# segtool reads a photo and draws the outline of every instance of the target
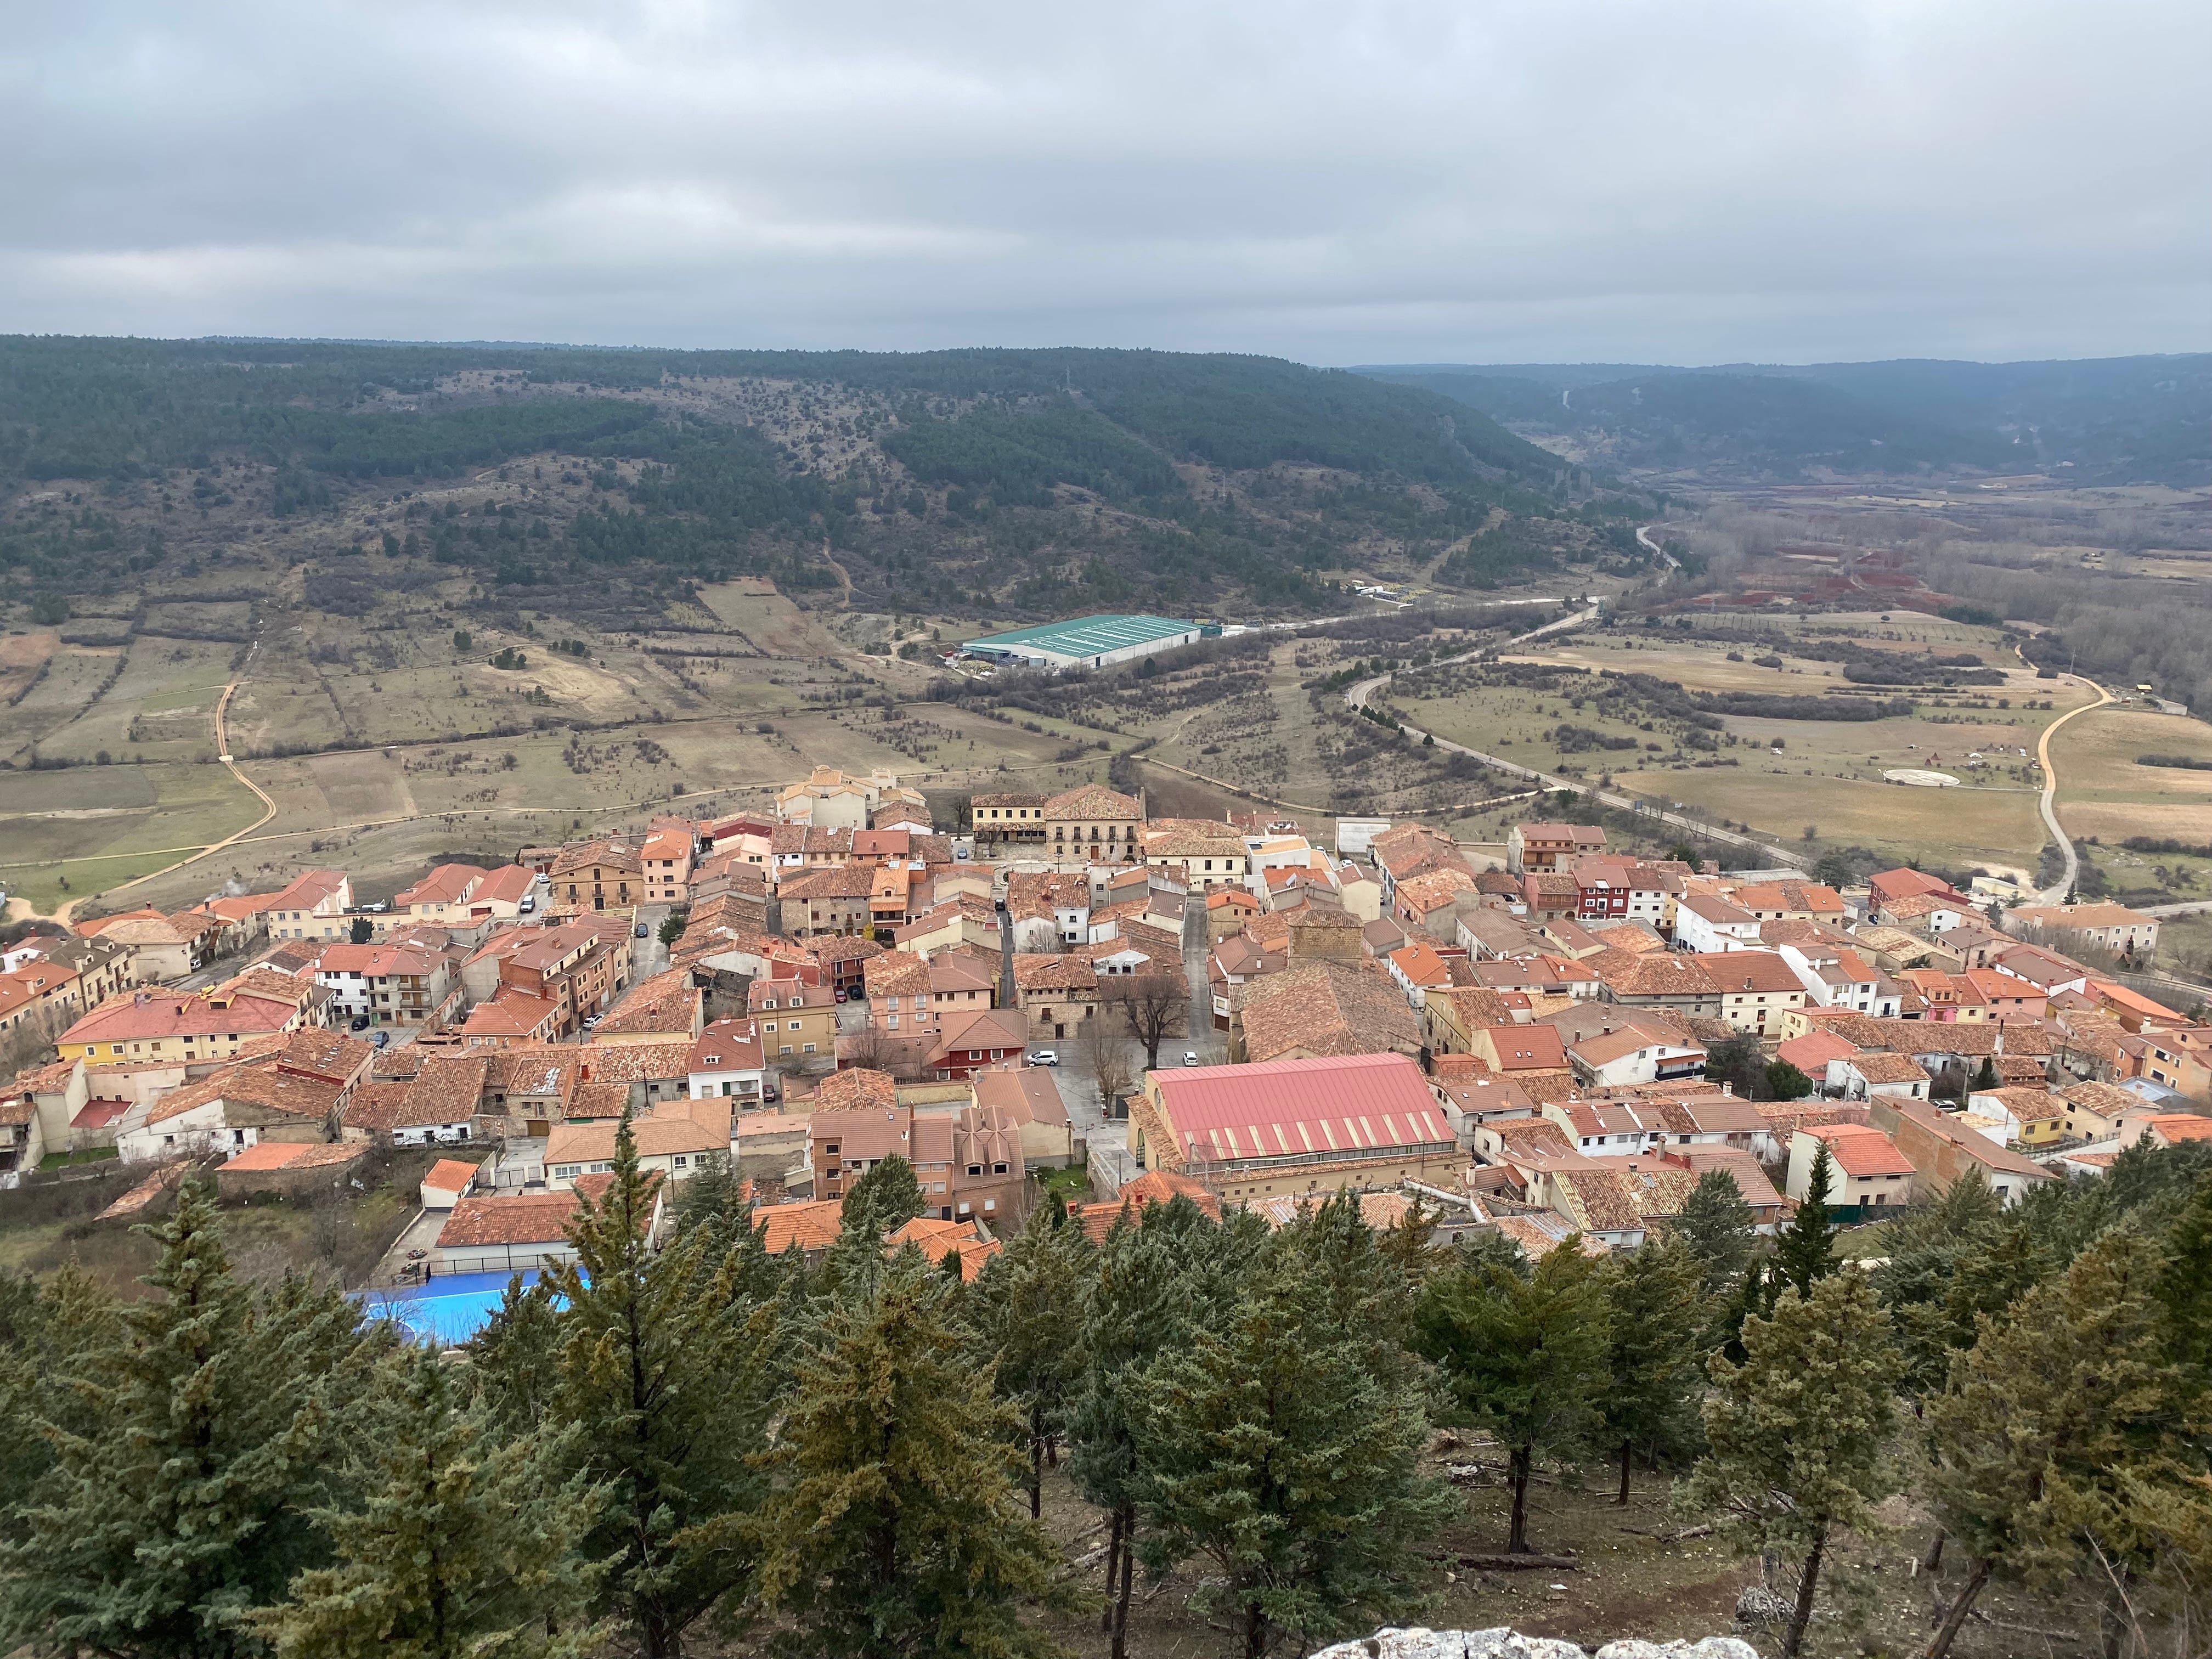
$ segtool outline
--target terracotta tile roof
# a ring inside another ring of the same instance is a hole
[[[757,1024],[752,1019],[731,1018],[715,1021],[705,1027],[699,1039],[692,1045],[685,1058],[685,1074],[728,1070],[759,1069],[765,1062]]]
[[[250,1105],[308,1122],[324,1123],[336,1107],[342,1091],[327,1081],[284,1072],[273,1061],[234,1064],[161,1097],[149,1109],[148,1124],[167,1121],[194,1108],[218,1099],[235,1105]]]
[[[1141,805],[1136,798],[1094,782],[1080,785],[1048,798],[1042,805],[1047,820],[1136,819],[1141,816]]]
[[[772,1256],[795,1247],[804,1252],[826,1249],[837,1239],[842,1225],[842,1199],[761,1206],[753,1211],[754,1224],[761,1235],[765,1253]]]
[[[1784,959],[1777,952],[1760,951],[1692,954],[1691,959],[1701,965],[1723,994],[1802,994],[1802,986]]]
[[[779,879],[777,891],[787,902],[828,899],[866,899],[872,895],[876,872],[866,866],[833,866],[787,873]]]
[[[1849,1056],[1848,1064],[1858,1072],[1869,1085],[1918,1082],[1927,1082],[1929,1073],[1909,1054],[1873,1052]]]
[[[852,1067],[835,1072],[823,1079],[813,1097],[817,1112],[836,1110],[886,1110],[896,1109],[896,1083],[888,1073],[860,1067]]]
[[[1606,1162],[1632,1166],[1554,1172],[1551,1180],[1568,1217],[1587,1231],[1620,1231],[1648,1228],[1652,1223],[1679,1215],[1698,1177],[1691,1171],[1668,1164],[1615,1159]]]
[[[1272,1060],[1297,1049],[1323,1054],[1361,1054],[1388,1048],[1412,1054],[1423,1046],[1417,1020],[1398,987],[1378,967],[1322,958],[1255,978],[1240,988],[1240,1016],[1247,1054],[1255,1061]]]
[[[1637,956],[1609,950],[1585,960],[1584,966],[1594,970],[1616,997],[1670,995],[1708,997],[1720,994],[1720,988],[1699,959],[1673,953],[1658,956]]]
[[[633,1119],[631,1127],[637,1153],[641,1158],[678,1154],[698,1155],[727,1151],[727,1137],[688,1116],[671,1114]],[[544,1157],[546,1164],[607,1162],[614,1158],[621,1123],[618,1116],[581,1123],[562,1123],[552,1126]]]
[[[1893,1174],[1908,1176],[1916,1173],[1912,1165],[1886,1133],[1866,1124],[1834,1123],[1806,1127],[1802,1131],[1828,1143],[1832,1162],[1844,1175],[1861,1177],[1881,1177]]]
[[[1095,991],[1098,984],[1097,975],[1089,963],[1070,955],[1019,953],[1014,960],[1016,986],[1022,990]]]
[[[1539,1117],[1522,1120],[1509,1120],[1488,1126],[1490,1132],[1495,1134],[1508,1157],[1519,1152],[1565,1157],[1577,1150],[1564,1127],[1549,1119]]]
[[[362,1143],[302,1143],[264,1140],[237,1152],[220,1167],[224,1171],[251,1172],[290,1169],[301,1170],[344,1164],[365,1156],[368,1147]]]
[[[1508,1024],[1486,1028],[1496,1056],[1495,1067],[1508,1077],[1524,1071],[1548,1071],[1565,1069],[1567,1062],[1560,1034],[1554,1027],[1534,1023],[1528,1024]]]
[[[595,1029],[595,1037],[644,1033],[679,1035],[687,1046],[699,1016],[703,994],[693,984],[690,969],[675,968],[637,982],[629,988]]]
[[[1093,1243],[1103,1243],[1122,1215],[1133,1212],[1140,1214],[1145,1206],[1155,1203],[1167,1204],[1178,1196],[1188,1198],[1204,1212],[1218,1221],[1222,1214],[1221,1200],[1200,1183],[1170,1171],[1150,1170],[1124,1185],[1115,1200],[1079,1206],[1074,1213]]]
[[[1579,1234],[1570,1220],[1549,1212],[1538,1214],[1501,1213],[1492,1218],[1492,1225],[1501,1236],[1509,1239],[1532,1260],[1540,1259],[1573,1238],[1577,1238],[1580,1254],[1595,1256],[1610,1255],[1610,1248],[1603,1241]]]
[[[668,1082],[688,1075],[693,1045],[689,1039],[662,1042],[586,1045],[577,1052],[580,1081],[628,1084],[633,1082]]]
[[[528,1243],[549,1243],[565,1239],[567,1227],[577,1203],[573,1192],[461,1197],[440,1231],[436,1244],[447,1249]]]
[[[979,1222],[961,1223],[931,1218],[915,1218],[886,1236],[885,1252],[889,1255],[912,1243],[933,1264],[942,1264],[948,1256],[957,1256],[962,1279],[973,1282],[990,1258],[1000,1254],[1003,1248],[1000,1240],[981,1234]]]
[[[439,1158],[422,1178],[421,1185],[448,1191],[465,1192],[480,1172],[480,1165],[453,1159]]]

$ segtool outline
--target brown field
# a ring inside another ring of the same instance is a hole
[[[1814,824],[1820,842],[1863,845],[1904,858],[1920,857],[1939,863],[2033,868],[2043,836],[2033,793],[1966,788],[1922,788],[1852,779],[1713,769],[1615,775],[1615,782],[1625,790],[1700,807],[1714,817],[1744,823],[1787,844],[1799,843],[1804,824]]]

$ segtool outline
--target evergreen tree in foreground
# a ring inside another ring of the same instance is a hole
[[[1774,1553],[1798,1563],[1798,1587],[1782,1645],[1783,1659],[1796,1659],[1811,1618],[1825,1553],[1837,1530],[1863,1525],[1895,1486],[1885,1452],[1895,1412],[1889,1379],[1896,1365],[1887,1321],[1860,1274],[1826,1277],[1807,1296],[1784,1290],[1770,1319],[1747,1319],[1741,1339],[1747,1357],[1740,1365],[1717,1356],[1710,1367],[1715,1387],[1704,1406],[1709,1452],[1696,1465],[1679,1495],[1684,1507],[1716,1515],[1723,1534],[1747,1553]]]
[[[1945,1528],[1966,1548],[1972,1565],[1929,1650],[1929,1659],[1941,1659],[1991,1576],[2021,1578],[2049,1593],[2082,1592],[2101,1604],[2109,1629],[2119,1622],[2118,1596],[2140,1594],[2136,1582],[2160,1566],[2176,1507],[2197,1511],[2188,1529],[2202,1536],[2208,1519],[2200,1455],[2190,1438],[2185,1375],[2169,1358],[2168,1330],[2154,1293],[2160,1267],[2132,1230],[2118,1230],[2075,1261],[2064,1276],[2030,1291],[2002,1325],[1984,1319],[1976,1345],[1956,1356],[1949,1386],[1927,1409],[1930,1496]]]
[[[1680,1241],[1699,1264],[1702,1291],[1708,1296],[1716,1295],[1735,1282],[1750,1264],[1758,1242],[1754,1217],[1734,1178],[1723,1170],[1710,1169],[1701,1174],[1678,1216],[1668,1225],[1669,1236]]]
[[[460,1659],[495,1652],[505,1659],[578,1659],[604,1638],[586,1617],[597,1572],[576,1556],[599,1497],[564,1469],[574,1446],[530,1437],[502,1439],[489,1411],[465,1404],[449,1364],[434,1352],[417,1352],[391,1359],[347,1448],[347,1486],[359,1494],[357,1503],[317,1512],[333,1544],[336,1565],[304,1572],[291,1581],[288,1601],[255,1613],[252,1625],[283,1659]]]
[[[647,1239],[659,1182],[641,1173],[627,1115],[618,1129],[612,1181],[599,1200],[581,1200],[568,1233],[577,1255],[549,1275],[553,1291],[565,1300],[553,1414],[575,1432],[585,1472],[606,1491],[606,1504],[585,1549],[607,1564],[604,1604],[632,1625],[647,1659],[680,1655],[686,1630],[750,1573],[742,1521],[760,1502],[762,1480],[752,1457],[763,1446],[778,1382],[781,1305],[749,1296],[744,1279],[752,1258],[716,1227],[693,1228],[655,1256]]]
[[[1609,1309],[1609,1380],[1602,1401],[1606,1435],[1618,1448],[1620,1478],[1616,1504],[1629,1504],[1632,1458],[1640,1449],[1653,1457],[1679,1457],[1697,1445],[1696,1402],[1705,1312],[1700,1291],[1700,1264],[1685,1245],[1670,1239],[1607,1261],[1603,1281]]]
[[[1806,1196],[1801,1200],[1796,1215],[1778,1240],[1774,1269],[1779,1279],[1803,1296],[1809,1296],[1818,1282],[1837,1271],[1826,1200],[1832,1183],[1833,1166],[1826,1139],[1820,1139],[1809,1169]]]
[[[1072,1478],[1081,1496],[1109,1515],[1109,1548],[1103,1629],[1109,1635],[1111,1659],[1123,1659],[1133,1580],[1141,1468],[1135,1419],[1143,1373],[1159,1354],[1186,1341],[1188,1330],[1203,1320],[1217,1297],[1204,1288],[1203,1259],[1218,1251],[1219,1230],[1185,1197],[1165,1205],[1152,1204],[1118,1218],[1103,1246],[1086,1307],[1084,1343],[1087,1364],[1072,1422]]]
[[[773,1639],[781,1652],[829,1659],[905,1659],[906,1656],[952,1652],[995,1659],[1053,1653],[1053,1644],[1019,1620],[1020,1607],[1065,1599],[1052,1573],[1060,1559],[1048,1537],[1015,1508],[1022,1425],[1013,1407],[992,1397],[989,1374],[974,1365],[951,1313],[957,1287],[904,1250],[862,1291],[833,1306],[799,1368],[799,1387],[766,1463],[775,1486],[757,1528],[764,1549],[759,1582],[764,1600],[792,1615],[793,1626]]]
[[[1602,1427],[1599,1403],[1608,1376],[1609,1310],[1597,1267],[1572,1236],[1523,1275],[1491,1263],[1455,1269],[1431,1280],[1415,1315],[1419,1350],[1443,1366],[1456,1401],[1467,1419],[1489,1428],[1508,1449],[1512,1503],[1508,1551],[1528,1553],[1527,1492],[1538,1457],[1577,1458],[1591,1448]]]
[[[1412,1543],[1446,1520],[1453,1506],[1417,1467],[1428,1430],[1417,1382],[1368,1328],[1365,1311],[1344,1306],[1325,1263],[1346,1259],[1327,1233],[1341,1218],[1307,1216],[1269,1244],[1236,1306],[1195,1334],[1189,1350],[1164,1352],[1135,1383],[1136,1433],[1147,1565],[1158,1573],[1194,1553],[1206,1556],[1222,1578],[1217,1599],[1236,1610],[1245,1659],[1261,1659],[1280,1632],[1292,1635],[1303,1649],[1404,1605]],[[1400,1270],[1371,1248],[1365,1254],[1395,1277]],[[1356,1197],[1341,1203],[1357,1222]]]
[[[883,1269],[884,1242],[892,1232],[924,1212],[927,1201],[908,1159],[892,1153],[863,1173],[848,1189],[841,1203],[839,1235],[823,1261],[826,1289],[865,1284]]]
[[[1022,1413],[1028,1440],[1030,1510],[1033,1519],[1041,1514],[1043,1468],[1053,1442],[1063,1432],[1085,1372],[1085,1304],[1094,1264],[1089,1241],[1062,1206],[1042,1204],[1035,1208],[1024,1231],[984,1264],[965,1310],[986,1362],[993,1365],[998,1392]]]
[[[0,1625],[13,1640],[147,1659],[234,1659],[258,1649],[241,1615],[279,1599],[295,1574],[326,1556],[326,1537],[310,1516],[331,1494],[324,1474],[337,1413],[368,1362],[355,1311],[341,1295],[295,1280],[257,1297],[232,1277],[211,1194],[197,1179],[185,1181],[169,1219],[148,1231],[161,1248],[149,1283],[160,1295],[122,1310],[112,1340],[48,1385],[65,1398],[46,1421],[55,1455],[0,1557]]]

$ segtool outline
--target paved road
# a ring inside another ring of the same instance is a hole
[[[1737,832],[1723,830],[1670,811],[1656,810],[1647,798],[1595,789],[1583,781],[1548,775],[1435,736],[1436,746],[1450,752],[1463,754],[1504,772],[1534,781],[1545,789],[1571,789],[1590,794],[1603,805],[1637,813],[1646,819],[1753,851],[1778,864],[1802,868],[1809,862],[1803,855]],[[1437,662],[1430,666],[1446,666],[1481,659],[1549,635],[1586,624],[1601,615],[1601,606],[1595,605],[1495,645],[1480,647]],[[1387,672],[1355,684],[1346,693],[1347,703],[1355,709],[1364,708],[1370,696],[1396,676]],[[1404,729],[1415,742],[1435,735],[1408,725]]]
[[[2058,905],[2074,888],[2079,873],[2079,858],[2070,837],[2062,830],[2054,808],[2059,782],[2051,757],[2050,740],[2057,729],[2078,715],[2118,701],[2103,687],[2083,677],[2070,674],[2064,677],[2097,691],[2099,702],[2069,711],[2045,727],[2039,741],[2038,754],[2045,781],[2039,800],[2040,813],[2049,832],[2062,851],[2064,861],[2062,878],[2038,896],[2042,905]]]

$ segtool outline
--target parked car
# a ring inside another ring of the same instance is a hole
[[[537,901],[534,895],[526,895],[519,902],[518,911],[520,915],[530,915],[536,910]]]
[[[1057,1066],[1059,1062],[1056,1052],[1051,1049],[1040,1049],[1030,1054],[1028,1057],[1030,1065],[1040,1066]]]
[[[646,923],[640,922],[635,925],[634,931],[635,938],[641,939],[648,938],[650,931]]]
[[[776,1084],[772,1080],[764,1080],[761,1090],[761,1099],[764,1103],[772,1104],[776,1103],[780,1099],[780,1091]]]
[[[594,1014],[586,1017],[581,1023],[581,1029],[587,1031],[595,1029],[601,1020],[601,1016]]]
[[[382,1049],[388,1045],[390,1039],[389,1030],[380,1029],[372,1033],[369,1039],[376,1048]]]
[[[1201,1062],[1199,1055],[1196,1051],[1186,1050],[1182,1055],[1182,1065],[1187,1067],[1195,1067],[1200,1066]]]
[[[349,1029],[355,1031],[365,1030],[370,1024],[370,1017],[365,1013],[356,1017],[351,1020]]]

